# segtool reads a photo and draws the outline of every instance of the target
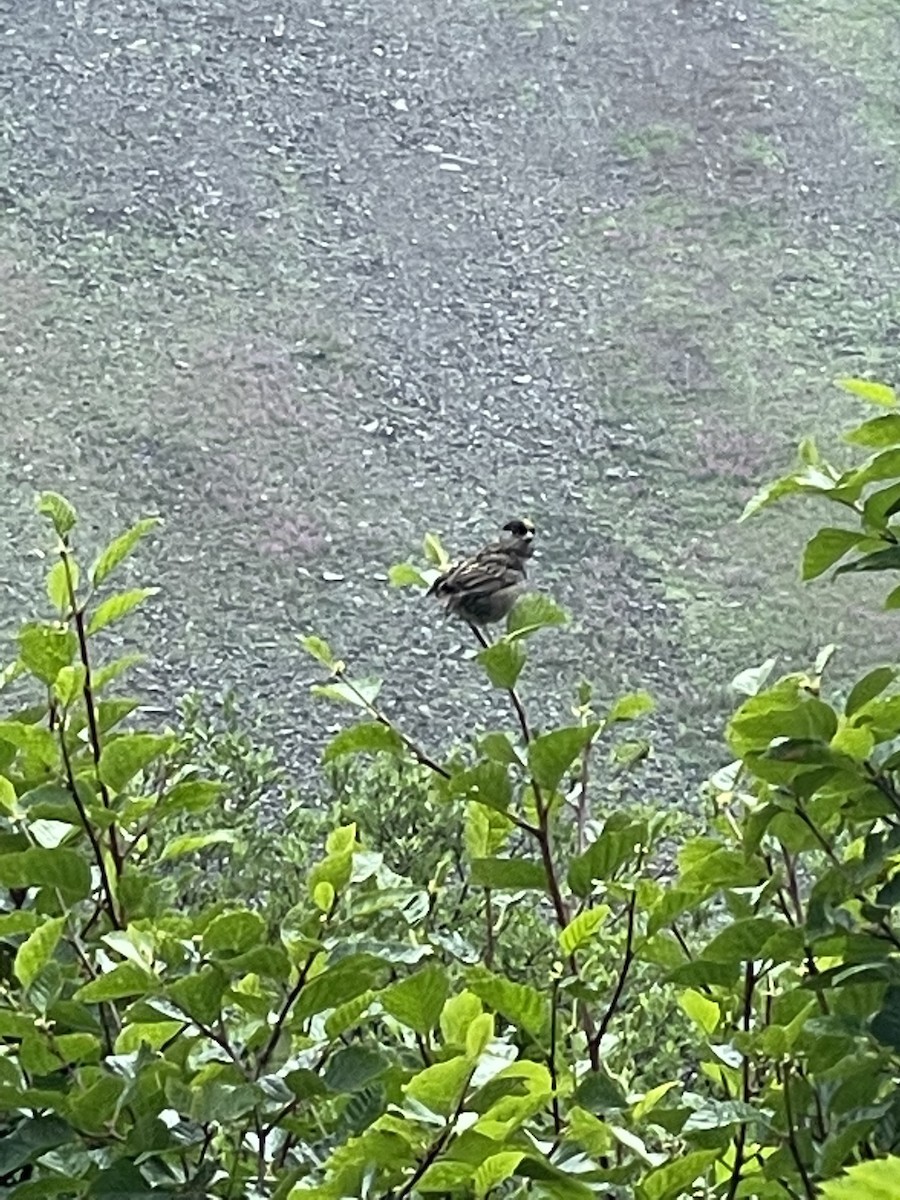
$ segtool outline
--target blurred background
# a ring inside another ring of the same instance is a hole
[[[755,487],[790,466],[798,437],[815,432],[825,443],[862,408],[830,385],[836,374],[862,373],[894,383],[900,316],[900,29],[893,0],[584,0],[264,0],[0,0],[0,539],[0,633],[9,636],[41,596],[35,491],[60,489],[80,508],[86,552],[148,511],[167,524],[131,565],[132,578],[163,589],[130,630],[152,659],[137,675],[142,690],[168,712],[185,689],[236,690],[265,720],[285,759],[301,764],[317,754],[336,715],[307,699],[315,669],[295,644],[298,632],[326,635],[359,675],[384,675],[386,704],[435,746],[507,710],[465,658],[467,638],[416,595],[387,587],[389,565],[417,554],[425,530],[437,532],[452,552],[474,549],[512,515],[530,514],[540,529],[532,580],[572,611],[569,628],[539,637],[523,688],[552,720],[585,674],[604,698],[643,685],[658,699],[648,798],[672,804],[725,758],[720,731],[734,673],[775,653],[783,670],[806,666],[822,642],[839,643],[838,673],[897,654],[893,617],[873,615],[857,579],[800,587],[797,561],[816,514],[797,507],[734,523]]]

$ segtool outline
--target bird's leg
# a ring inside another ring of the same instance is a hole
[[[479,626],[467,621],[470,629],[475,637],[484,649],[489,648],[493,643],[485,634]]]

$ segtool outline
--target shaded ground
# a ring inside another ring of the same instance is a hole
[[[848,405],[826,385],[835,372],[871,370],[891,378],[898,331],[898,27],[891,0],[751,3],[515,0],[282,2],[280,14],[257,0],[36,0],[27,8],[0,0],[0,326],[3,504],[3,623],[12,623],[33,601],[35,526],[22,521],[37,487],[60,487],[103,532],[156,508],[168,523],[140,577],[162,585],[165,597],[143,629],[166,665],[146,680],[161,700],[190,684],[239,687],[273,712],[289,752],[319,736],[334,714],[311,713],[294,633],[314,626],[367,672],[391,674],[390,694],[407,718],[441,734],[494,707],[458,656],[459,637],[413,597],[388,591],[383,573],[431,527],[459,548],[475,544],[511,513],[529,510],[543,531],[537,577],[574,611],[573,628],[543,645],[533,685],[567,685],[585,670],[605,693],[644,683],[660,697],[656,782],[668,798],[715,761],[725,685],[736,670],[776,650],[795,660],[836,639],[854,662],[889,634],[849,590],[803,591],[794,583],[802,520],[732,524],[754,483],[785,464],[797,433],[844,423]]]

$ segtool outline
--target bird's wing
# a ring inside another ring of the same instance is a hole
[[[521,562],[498,547],[489,547],[477,555],[448,570],[434,582],[429,590],[430,594],[444,595],[457,594],[470,594],[489,595],[515,585],[523,580],[525,574]]]

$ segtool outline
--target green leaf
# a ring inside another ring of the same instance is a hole
[[[897,402],[896,394],[893,388],[883,384],[854,377],[839,377],[834,382],[837,387],[866,401],[884,407],[895,407]]]
[[[835,1180],[827,1181],[818,1185],[823,1200],[895,1200],[900,1194],[900,1157],[889,1156],[878,1160],[858,1163],[849,1167],[843,1176]]]
[[[871,572],[900,569],[900,545],[892,545],[883,550],[879,550],[856,559],[837,568],[835,574],[840,575],[848,573]]]
[[[455,773],[449,782],[449,790],[452,795],[459,795],[470,801],[476,802],[502,813],[507,811],[512,799],[512,787],[506,765],[499,762],[483,761],[473,768]]]
[[[447,999],[440,1014],[440,1027],[443,1039],[448,1046],[465,1047],[468,1030],[472,1024],[483,1012],[483,1007],[479,998],[471,991],[465,989],[458,994]]]
[[[844,711],[846,716],[851,716],[863,708],[872,700],[884,692],[893,682],[897,676],[897,671],[894,667],[880,666],[870,671],[854,685],[846,702]]]
[[[560,728],[534,738],[528,745],[529,768],[536,783],[549,792],[555,791],[564,776],[585,746],[589,744],[599,729],[599,723],[593,722],[588,724]]]
[[[563,626],[568,622],[568,615],[551,598],[537,593],[529,593],[524,595],[516,602],[507,619],[507,635],[516,638],[527,637],[541,628]]]
[[[310,689],[312,695],[361,708],[367,708],[376,700],[382,685],[381,680],[372,679],[345,681],[341,680],[323,685],[313,685]]]
[[[566,956],[571,955],[591,940],[593,936],[612,911],[608,905],[601,905],[595,908],[586,910],[574,917],[560,933],[558,938],[561,949]]]
[[[67,613],[71,606],[68,579],[71,574],[73,592],[77,590],[79,574],[78,565],[74,560],[69,560],[67,569],[66,563],[60,558],[51,568],[46,577],[46,590],[51,605],[60,613]]]
[[[543,1034],[549,1023],[548,1001],[545,996],[529,985],[517,983],[482,967],[473,967],[466,974],[467,987],[480,998],[483,1003],[505,1018],[509,1023],[538,1038]]]
[[[885,601],[884,606],[884,610],[895,610],[900,608],[900,585],[891,591]]]
[[[80,1002],[89,1003],[122,999],[135,995],[142,995],[154,993],[158,982],[151,972],[130,961],[126,961],[116,965],[104,974],[84,985],[75,992],[73,999]]]
[[[77,651],[77,639],[75,633],[70,630],[36,622],[23,625],[18,634],[19,654],[21,661],[30,672],[44,683],[52,685],[61,669],[72,664]]]
[[[732,923],[715,936],[699,956],[708,961],[731,963],[751,961],[762,957],[763,948],[768,940],[786,929],[785,922],[765,917],[748,917]]]
[[[401,757],[405,749],[402,739],[394,729],[379,722],[373,721],[359,723],[341,731],[327,745],[323,754],[323,761],[327,763],[349,754],[368,753],[372,754],[387,753]]]
[[[145,587],[132,589],[109,597],[97,606],[91,617],[88,626],[88,634],[93,635],[125,616],[141,604],[144,600],[157,594],[160,589],[156,587]]]
[[[390,1060],[381,1051],[362,1045],[352,1045],[338,1051],[329,1061],[323,1077],[325,1085],[333,1092],[344,1094],[357,1092],[366,1087],[381,1075],[390,1065]]]
[[[470,881],[473,886],[503,890],[516,890],[531,889],[546,890],[547,882],[545,870],[541,864],[519,858],[482,857],[473,859],[471,864]]]
[[[426,967],[407,978],[392,985],[380,993],[379,999],[384,1009],[398,1021],[422,1035],[427,1035],[438,1025],[449,988],[449,982],[445,969],[435,964]]]
[[[21,1167],[50,1150],[74,1140],[74,1131],[66,1122],[54,1116],[24,1117],[5,1133],[0,1144],[0,1176],[10,1176]]]
[[[205,811],[220,797],[225,789],[225,783],[201,779],[186,779],[176,784],[163,798],[163,804],[167,813],[183,812],[196,813]]]
[[[180,1009],[193,1019],[207,1025],[212,1024],[218,1019],[227,982],[226,977],[220,967],[208,965],[191,975],[178,979],[167,988],[167,995]]]
[[[468,1194],[470,1190],[468,1186],[475,1168],[469,1163],[450,1160],[438,1160],[429,1166],[416,1185],[416,1190],[424,1193],[457,1194]]]
[[[266,922],[260,914],[247,908],[218,914],[207,926],[202,935],[201,944],[204,953],[228,950],[241,953],[265,941],[267,930]]]
[[[420,570],[408,561],[390,566],[388,573],[388,579],[390,586],[398,588],[412,586],[426,588],[428,585]]]
[[[526,1156],[524,1151],[516,1150],[503,1150],[486,1158],[474,1171],[473,1181],[476,1200],[481,1200],[496,1187],[509,1181],[514,1177],[517,1167]]]
[[[416,1075],[405,1085],[404,1092],[408,1097],[423,1105],[432,1112],[448,1118],[455,1110],[468,1085],[471,1074],[474,1068],[466,1056],[459,1056],[444,1062],[436,1063],[427,1067]]]
[[[798,475],[792,474],[771,482],[758,491],[746,504],[738,520],[740,524],[765,508],[777,502],[787,496],[797,494],[805,490],[804,485]]]
[[[163,862],[204,849],[212,845],[233,844],[238,841],[238,835],[234,830],[224,829],[219,829],[202,833],[178,835],[169,841],[164,848],[158,861]]]
[[[853,444],[875,449],[881,449],[900,444],[900,413],[890,413],[866,421],[855,429],[844,435],[844,440]]]
[[[624,721],[636,719],[655,710],[655,703],[652,696],[647,691],[639,691],[621,697],[616,700],[608,716],[608,721]]]
[[[299,641],[304,650],[312,657],[331,670],[335,667],[336,658],[328,642],[318,636],[310,635],[299,636]]]
[[[114,792],[119,793],[132,778],[169,750],[174,738],[144,733],[127,733],[108,740],[102,750],[99,766],[100,778]]]
[[[639,1200],[678,1200],[682,1197],[692,1193],[693,1184],[722,1156],[722,1150],[698,1150],[685,1154],[681,1154],[677,1159],[649,1171],[643,1178],[638,1189]]]
[[[70,900],[84,899],[91,891],[91,875],[87,860],[74,850],[55,848],[32,847],[26,850],[0,854],[0,885],[8,888],[49,887],[57,888]]]
[[[52,957],[66,923],[66,917],[50,918],[35,929],[18,948],[14,962],[14,973],[24,987],[28,987]]]
[[[802,566],[802,580],[808,581],[821,575],[853,548],[865,539],[865,534],[838,528],[826,527],[819,530],[808,542],[804,552]]]
[[[525,650],[519,642],[503,638],[477,654],[477,658],[485,670],[492,685],[500,689],[511,690],[515,687],[527,658]]]
[[[429,532],[424,535],[422,547],[424,558],[431,565],[443,571],[450,563],[449,557],[438,536]]]
[[[36,512],[40,515],[49,517],[58,536],[63,539],[75,526],[77,522],[76,510],[61,494],[51,491],[45,491],[36,498]]]
[[[91,580],[95,587],[100,585],[111,573],[131,552],[143,537],[160,524],[160,517],[148,517],[140,520],[128,530],[115,538],[100,554],[91,569]]]
[[[710,1036],[718,1026],[721,1016],[719,1005],[699,992],[692,989],[687,989],[679,994],[678,1003],[688,1017],[700,1027],[706,1036]]]
[[[582,897],[589,896],[594,881],[610,882],[622,866],[635,861],[639,852],[647,837],[646,822],[630,820],[623,812],[608,818],[601,833],[582,854],[574,857],[569,864],[568,882],[574,893]]]

